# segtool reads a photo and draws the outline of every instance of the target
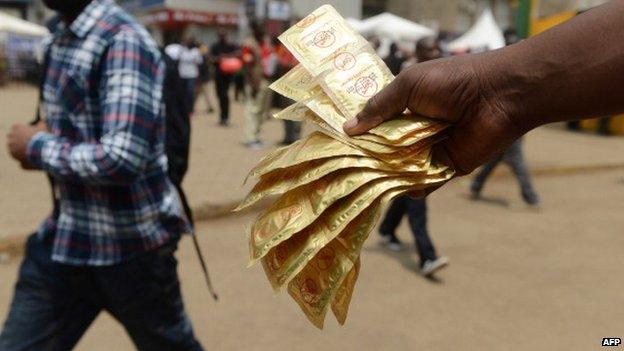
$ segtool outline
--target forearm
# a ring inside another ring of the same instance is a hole
[[[624,42],[621,37],[624,32],[624,1],[616,0],[583,14],[563,24],[532,38],[506,48],[483,55],[477,65],[483,77],[494,77],[484,79],[494,97],[517,125],[526,130],[542,124],[585,117],[606,115],[624,111],[624,99],[620,90],[624,79]]]
[[[57,179],[64,181],[97,184],[128,184],[133,182],[140,173],[145,163],[142,156],[148,154],[147,150],[136,148],[129,150],[123,150],[109,143],[71,143],[65,139],[46,133],[38,133],[29,143],[27,152],[29,164],[47,172]]]

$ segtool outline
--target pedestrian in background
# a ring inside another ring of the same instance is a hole
[[[197,84],[196,92],[196,96],[203,98],[206,106],[206,112],[210,113],[214,112],[214,107],[211,95],[210,88],[212,77],[211,71],[212,67],[210,64],[211,60],[209,54],[209,49],[206,45],[202,44],[199,48],[203,61],[199,66],[199,76]]]
[[[199,49],[198,44],[194,38],[189,37],[181,47],[178,59],[177,57],[180,78],[181,78],[184,85],[184,89],[187,103],[189,107],[190,115],[192,116],[194,112],[194,108],[197,94],[197,85],[199,84],[200,66],[204,64],[203,57]]]
[[[403,67],[403,63],[405,62],[405,58],[400,51],[396,43],[392,42],[389,48],[389,52],[386,58],[384,58],[384,62],[391,72],[395,76],[399,74]]]
[[[531,207],[538,207],[540,204],[540,199],[532,184],[530,173],[524,155],[522,146],[523,144],[523,138],[519,138],[514,142],[503,152],[495,157],[482,167],[478,174],[474,177],[470,187],[471,198],[478,199],[481,197],[481,193],[486,181],[496,167],[503,161],[511,168],[519,184],[522,198],[527,205]],[[519,39],[514,29],[509,29],[504,32],[505,36],[506,45],[510,45],[516,43]]]
[[[10,153],[24,168],[46,171],[53,179],[55,204],[52,214],[44,221],[37,232],[29,237],[9,313],[0,335],[0,351],[34,350],[70,351],[101,311],[105,310],[122,324],[139,350],[201,350],[185,311],[180,290],[175,253],[180,236],[191,231],[190,224],[183,211],[178,194],[168,177],[165,151],[165,125],[162,96],[164,67],[159,50],[145,29],[138,24],[112,0],[43,0],[47,6],[59,12],[62,19],[50,37],[45,50],[45,75],[42,81],[42,102],[46,122],[35,126],[15,125],[8,136]]]
[[[399,197],[393,201],[380,225],[379,232],[386,246],[393,251],[402,251],[403,245],[396,235],[396,231],[404,215],[407,215],[412,233],[414,237],[417,252],[420,258],[420,271],[423,276],[430,277],[439,270],[447,266],[449,262],[448,258],[438,256],[429,235],[427,227],[427,209],[426,198],[415,198],[405,195]],[[423,62],[436,59],[442,57],[442,52],[436,39],[428,37],[418,41],[416,45],[416,55],[419,62]]]
[[[295,67],[298,63],[297,59],[290,52],[276,37],[273,41],[278,61],[277,74],[276,72],[275,80],[279,78]],[[302,122],[297,121],[287,120],[283,120],[284,130],[284,137],[280,144],[283,145],[289,145],[300,139]],[[294,103],[294,101],[281,95],[274,95],[274,98],[277,100],[276,107],[283,109]]]
[[[234,93],[235,101],[238,102],[244,102],[245,98],[245,82],[244,78],[245,76],[244,69],[241,70],[234,74],[233,78],[234,88]]]
[[[229,89],[234,72],[226,70],[225,60],[237,58],[240,54],[239,49],[234,45],[229,42],[226,32],[221,29],[218,33],[218,41],[214,43],[210,50],[210,54],[215,68],[215,89],[219,100],[220,116],[219,122],[221,126],[227,126],[229,123],[230,114],[229,113],[230,104],[229,97]]]
[[[246,96],[245,105],[245,146],[252,149],[262,148],[263,144],[259,137],[260,130],[263,123],[269,116],[272,100],[273,93],[269,87],[271,79],[274,77],[277,67],[277,56],[272,44],[265,35],[263,30],[257,25],[253,27],[253,35],[246,40],[242,49],[242,56],[245,69]]]

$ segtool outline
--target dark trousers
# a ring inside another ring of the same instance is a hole
[[[395,232],[405,214],[407,214],[409,222],[415,241],[417,252],[420,257],[421,265],[428,260],[435,260],[437,257],[436,252],[427,230],[427,210],[426,199],[422,198],[417,199],[407,196],[402,196],[395,199],[388,210],[380,226],[380,232],[384,235],[395,236]]]
[[[219,101],[220,115],[220,121],[229,121],[229,89],[232,78],[232,75],[217,74],[215,77],[215,88],[217,96]]]
[[[191,324],[184,310],[176,268],[177,263],[174,253],[177,245],[173,243],[117,265],[101,267],[70,266],[50,261],[51,246],[32,235],[28,241],[25,257],[20,269],[9,314],[0,335],[0,351],[64,351],[72,349],[99,313],[105,309],[124,326],[138,350],[203,350],[195,338]]]
[[[184,100],[189,112],[194,112],[194,107],[196,100],[196,95],[197,91],[196,86],[197,80],[192,78],[188,79],[182,79],[184,88],[185,89],[184,96]]]
[[[500,162],[503,161],[509,165],[517,179],[520,186],[522,196],[525,202],[529,204],[535,204],[539,203],[539,197],[535,191],[532,184],[528,168],[525,161],[522,149],[522,139],[518,139],[503,153],[497,156],[489,162],[482,168],[474,179],[471,185],[471,192],[475,193],[479,193],[482,189],[488,177]]]
[[[288,120],[283,120],[284,126],[284,142],[287,143],[292,143],[298,140],[299,140],[301,131],[301,122]]]

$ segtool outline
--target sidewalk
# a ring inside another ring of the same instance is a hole
[[[243,104],[233,102],[231,112],[232,125],[228,128],[217,127],[217,115],[198,112],[192,121],[192,142],[190,168],[184,184],[192,207],[203,209],[200,217],[210,217],[216,211],[223,215],[235,203],[243,198],[254,182],[243,186],[242,182],[247,173],[260,158],[273,149],[283,136],[283,128],[280,121],[270,120],[264,125],[262,137],[268,146],[261,150],[248,150],[243,145]],[[34,88],[12,86],[1,90],[0,104],[3,108],[0,120],[0,210],[0,240],[25,234],[35,229],[40,221],[50,210],[49,190],[45,177],[40,172],[23,172],[10,158],[6,149],[6,134],[11,124],[30,120],[35,107],[36,93]],[[573,171],[596,168],[624,167],[624,139],[617,137],[610,138],[578,133],[571,133],[556,127],[547,126],[532,132],[527,136],[525,144],[527,156],[531,168],[541,174],[563,170]],[[198,111],[205,111],[202,100],[198,104]],[[501,167],[499,172],[505,175],[506,167]]]

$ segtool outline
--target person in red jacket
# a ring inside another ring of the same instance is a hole
[[[246,40],[241,50],[242,58],[245,68],[246,97],[245,112],[245,146],[252,149],[262,148],[263,144],[259,138],[260,129],[263,122],[267,117],[270,111],[272,99],[272,92],[269,88],[270,80],[275,74],[277,66],[277,56],[271,42],[266,38],[263,30],[257,26],[254,26],[252,36]]]

